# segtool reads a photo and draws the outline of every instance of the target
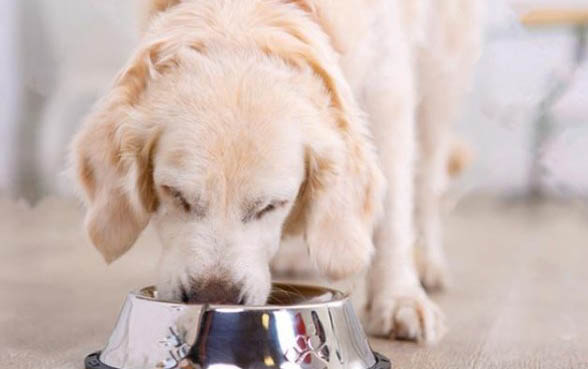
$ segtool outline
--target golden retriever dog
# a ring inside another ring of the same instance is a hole
[[[439,198],[446,184],[450,126],[476,58],[479,41],[479,4],[474,0],[152,0],[143,39],[105,97],[98,103],[73,141],[71,159],[88,209],[85,222],[91,240],[109,263],[126,253],[149,222],[157,229],[163,248],[157,285],[162,298],[190,302],[264,304],[271,289],[270,262],[285,237],[303,236],[311,263],[325,276],[334,280],[359,274],[368,268],[367,329],[373,334],[435,343],[444,332],[443,315],[422,287],[415,265],[413,246],[417,233],[422,244],[422,281],[427,288],[442,288],[446,271],[441,245]]]

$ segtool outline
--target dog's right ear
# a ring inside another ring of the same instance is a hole
[[[156,15],[169,9],[173,7],[181,2],[181,0],[148,0],[146,1],[142,1],[143,5],[142,12],[141,27],[144,32],[148,28],[149,23]]]
[[[182,1],[180,0],[150,0],[148,1],[150,12],[152,15],[158,12],[161,12],[166,10],[180,3]]]
[[[121,256],[130,248],[148,223],[151,215],[157,208],[158,202],[153,184],[152,157],[159,134],[157,128],[148,126],[136,118],[135,107],[149,82],[163,65],[159,65],[154,61],[158,51],[152,47],[139,51],[127,68],[119,75],[112,89],[97,105],[87,118],[83,126],[74,138],[70,150],[71,169],[75,172],[78,187],[87,206],[85,225],[91,241],[109,263]]]

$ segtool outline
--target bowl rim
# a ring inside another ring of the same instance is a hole
[[[171,304],[175,306],[197,307],[201,307],[208,311],[224,312],[231,313],[246,311],[271,311],[293,309],[321,308],[338,306],[346,303],[349,299],[349,294],[332,288],[318,285],[294,282],[288,282],[276,281],[272,283],[272,289],[276,286],[285,286],[303,289],[308,289],[316,291],[322,291],[325,293],[331,293],[332,297],[328,301],[320,302],[305,302],[294,304],[279,305],[277,304],[255,305],[216,304],[192,304],[175,301],[156,298],[147,294],[153,294],[156,290],[156,286],[149,286],[134,290],[129,294],[136,298],[160,304]]]

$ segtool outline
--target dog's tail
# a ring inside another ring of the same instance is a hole
[[[451,178],[455,178],[461,174],[467,166],[469,166],[472,160],[473,155],[471,146],[464,141],[458,138],[453,138],[450,146],[449,153],[447,161],[447,172]]]

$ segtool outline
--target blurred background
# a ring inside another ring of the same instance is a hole
[[[398,368],[466,367],[471,368],[587,368],[588,358],[588,267],[588,201],[588,63],[585,56],[588,33],[588,0],[486,0],[489,8],[483,53],[470,91],[455,124],[456,136],[472,149],[472,163],[452,186],[450,199],[461,199],[445,219],[444,237],[453,284],[445,293],[432,296],[448,317],[450,332],[438,346],[424,348],[415,344],[372,339],[373,348],[391,357]],[[82,222],[83,210],[72,197],[71,185],[64,172],[68,142],[95,100],[105,92],[137,42],[139,25],[138,6],[142,0],[0,0],[0,368],[81,368],[84,356],[103,347],[127,291],[153,283],[160,249],[156,234],[149,227],[129,253],[108,267],[88,241]]]
[[[531,11],[550,8],[587,9],[588,0],[488,0],[489,11],[485,50],[479,63],[476,78],[456,126],[457,132],[473,149],[474,159],[471,166],[455,187],[460,194],[543,195],[562,197],[582,197],[588,193],[588,123],[588,69],[583,56],[583,28],[572,23],[549,25],[523,24],[518,21]],[[0,193],[34,202],[48,194],[70,195],[70,185],[63,173],[67,145],[72,134],[96,98],[107,88],[133,48],[138,37],[137,1],[102,0],[3,0],[0,18],[0,102]]]

